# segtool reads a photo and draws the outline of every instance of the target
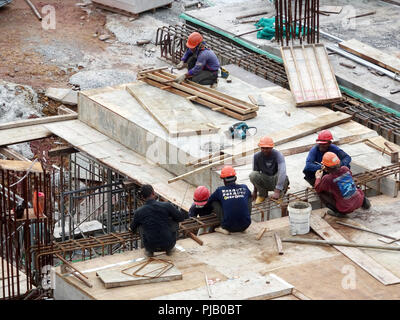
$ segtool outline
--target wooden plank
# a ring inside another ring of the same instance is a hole
[[[182,97],[177,96],[169,92],[159,90],[159,89],[141,82],[126,86],[126,89],[139,103],[145,110],[149,112],[158,123],[172,136],[183,136],[203,134],[210,134],[218,132],[219,128],[214,125],[211,127],[207,124],[210,122],[193,104],[193,103]]]
[[[339,47],[370,62],[371,62],[393,72],[398,73],[400,72],[400,59],[396,57],[381,51],[375,48],[365,44],[355,39],[352,39],[339,43]]]
[[[258,234],[256,238],[256,240],[260,240],[267,229],[265,226],[264,228],[262,228],[260,232]]]
[[[292,291],[292,295],[299,299],[300,300],[312,300],[312,299],[303,294],[303,293],[295,288]]]
[[[332,6],[326,5],[328,6],[320,6],[319,9],[320,13],[321,11],[327,13],[339,14],[342,10],[343,7],[341,6]]]
[[[174,1],[170,0],[154,0],[150,1],[144,0],[92,0],[93,3],[128,12],[134,14],[138,14],[146,11],[164,6],[170,5]]]
[[[75,114],[63,115],[59,115],[55,116],[38,118],[32,119],[27,119],[16,121],[0,124],[0,130],[15,128],[30,126],[55,122],[73,120],[78,118],[78,113],[73,113]]]
[[[52,136],[52,132],[45,128],[44,125],[33,125],[35,126],[30,126],[18,128],[15,128],[0,130],[0,146],[4,146],[9,145],[36,140]]]
[[[0,153],[9,159],[12,160],[30,161],[30,160],[19,153],[13,149],[12,149],[9,147],[3,147],[1,148],[0,149]]]
[[[270,135],[274,141],[275,146],[288,142],[336,125],[349,121],[351,119],[351,115],[346,114],[339,112],[325,115],[316,118],[312,121],[303,123],[294,127],[277,132]],[[194,174],[210,168],[216,165],[219,165],[225,162],[240,158],[256,152],[260,149],[254,141],[249,144],[240,144],[238,148],[232,147],[234,148],[225,149],[224,152],[231,155],[230,157],[223,159],[188,172],[169,180],[168,183],[174,182],[184,178],[192,174]]]
[[[104,284],[106,289],[126,286],[146,284],[163,282],[167,281],[182,280],[182,274],[175,265],[172,268],[168,270],[163,274],[156,278],[138,277],[128,275],[121,272],[121,270],[101,270],[97,272],[99,278]]]
[[[389,285],[393,284],[400,283],[400,279],[396,276],[363,252],[356,248],[343,247],[339,246],[333,246],[338,250],[367,272],[372,276],[385,285]],[[335,230],[324,220],[316,214],[312,213],[310,219],[311,228],[321,237],[326,240],[338,241],[343,242],[348,242],[344,237]]]
[[[77,113],[69,108],[63,105],[60,105],[57,109],[57,111],[58,115],[62,115],[75,114],[77,115]]]
[[[283,255],[284,254],[283,249],[282,242],[278,234],[278,233],[275,232],[274,235],[275,240],[277,248],[278,253],[279,255]]]
[[[28,169],[32,172],[39,173],[43,173],[43,170],[41,165],[38,161],[32,165],[32,162],[28,161],[12,160],[1,160],[0,158],[0,168],[4,170],[25,171],[29,170]]]
[[[49,156],[52,157],[66,155],[79,152],[80,151],[71,146],[63,146],[65,147],[60,147],[53,149],[49,150],[48,153]]]
[[[326,51],[324,46],[320,44],[311,44],[313,45],[297,46],[281,47],[281,51],[286,73],[288,77],[290,87],[294,97],[297,106],[309,106],[330,103],[342,100],[342,96],[338,86],[336,80],[333,70],[329,62]]]

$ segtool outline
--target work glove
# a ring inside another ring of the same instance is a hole
[[[177,69],[179,70],[183,69],[185,65],[184,61],[179,61],[181,62],[177,65]]]
[[[186,74],[183,74],[179,76],[173,81],[179,84],[183,82],[186,78]]]
[[[323,171],[320,169],[321,170],[317,170],[315,173],[315,178],[317,179],[321,179],[323,175]]]

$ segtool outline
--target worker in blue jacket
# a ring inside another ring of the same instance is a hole
[[[207,48],[202,36],[197,32],[193,32],[188,38],[186,45],[188,48],[177,67],[178,69],[182,69],[185,65],[188,69],[188,72],[179,76],[174,81],[180,83],[187,79],[203,85],[211,85],[216,88],[218,76],[218,72],[220,67],[220,63],[216,55],[211,49]]]
[[[242,232],[246,230],[251,223],[251,217],[252,199],[251,192],[245,184],[236,184],[236,173],[233,167],[229,166],[226,166],[222,169],[220,177],[224,180],[224,186],[218,187],[210,197],[208,200],[217,216],[221,222],[221,227],[215,229],[215,231],[225,234],[229,234],[232,232]]]
[[[303,171],[305,175],[304,179],[308,182],[314,187],[315,181],[315,175],[316,171],[321,170],[322,166],[321,162],[324,154],[329,151],[337,155],[340,160],[340,166],[347,166],[350,170],[350,163],[352,159],[348,154],[338,147],[332,143],[333,137],[329,130],[323,130],[318,134],[317,143],[310,151],[307,157],[306,161],[306,165]]]

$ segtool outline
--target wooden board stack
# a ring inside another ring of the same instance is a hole
[[[144,81],[149,84],[159,88],[176,94],[184,97],[192,102],[196,102],[211,109],[225,114],[236,119],[244,121],[256,117],[257,115],[258,106],[233,97],[199,84],[189,81],[179,84],[173,81],[176,77],[172,74],[164,71],[165,68],[155,69],[140,72],[138,75],[138,79]]]

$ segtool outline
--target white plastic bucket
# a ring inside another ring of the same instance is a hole
[[[292,235],[300,234],[307,234],[310,230],[310,216],[312,209],[311,205],[309,203],[300,201],[290,202],[288,208],[289,216],[291,231]]]

